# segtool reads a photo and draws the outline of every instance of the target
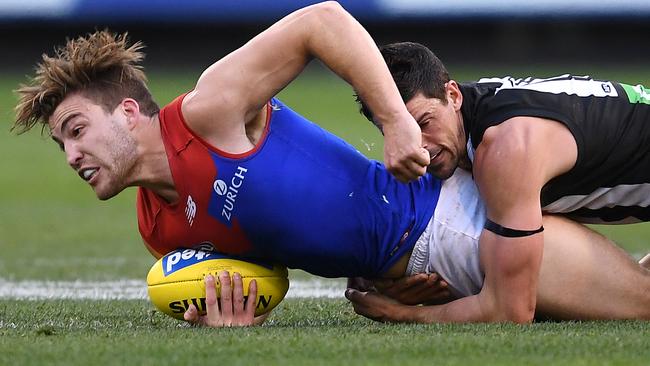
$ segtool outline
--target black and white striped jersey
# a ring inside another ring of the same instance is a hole
[[[586,76],[561,75],[557,77],[542,79],[529,78],[519,79],[510,77],[482,79],[477,82],[461,84],[461,90],[464,99],[461,111],[468,140],[468,151],[471,161],[475,150],[480,143],[486,129],[516,116],[531,116],[556,120],[567,126],[577,142],[578,154],[576,165],[568,172],[549,181],[542,189],[541,202],[544,212],[563,213],[581,222],[604,223],[625,223],[643,221],[650,221],[650,92],[640,85],[635,86],[609,81],[599,81]]]

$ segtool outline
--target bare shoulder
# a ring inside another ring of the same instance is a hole
[[[491,127],[486,130],[481,144],[487,143],[488,144],[497,142],[518,145],[523,144],[527,146],[535,147],[539,144],[547,146],[552,145],[563,145],[569,143],[575,145],[575,140],[569,130],[563,123],[554,120],[538,117],[518,116],[509,119],[497,125]],[[551,137],[554,141],[548,141]]]
[[[265,115],[265,108],[259,109],[256,114],[244,112],[239,106],[238,100],[226,92],[215,91],[207,94],[206,90],[195,89],[186,95],[181,106],[183,117],[188,127],[197,135],[214,147],[225,152],[236,154],[247,152],[254,147],[254,140],[258,140],[264,128]]]
[[[218,120],[232,118],[236,118],[238,108],[236,99],[228,95],[225,86],[222,91],[216,90],[208,90],[197,88],[189,92],[185,97],[182,102],[181,108],[183,116],[188,126],[198,131],[214,125]]]
[[[474,176],[481,195],[493,219],[516,223],[524,212],[528,212],[531,207],[538,209],[542,187],[550,180],[570,170],[575,164],[577,157],[577,146],[570,131],[559,122],[544,119],[528,117],[515,117],[486,130],[483,139],[476,150],[473,168]]]
[[[188,93],[183,100],[181,106],[181,110],[183,118],[187,125],[192,131],[206,140],[210,141],[212,136],[226,132],[226,128],[233,126],[220,123],[220,120],[230,114],[225,108],[221,111],[221,106],[227,106],[222,96],[215,94],[211,100],[204,94],[207,94],[195,89]]]
[[[565,125],[557,121],[537,117],[517,116],[486,130],[483,138],[476,151],[474,166],[476,170],[488,169],[493,170],[514,169],[520,173],[531,172],[539,173],[545,182],[567,171],[573,167],[577,159],[577,145],[574,137]]]

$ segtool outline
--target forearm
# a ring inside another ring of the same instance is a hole
[[[354,18],[336,4],[330,6],[322,7],[314,16],[308,31],[306,46],[308,51],[311,56],[319,59],[336,74],[351,84],[373,113],[374,120],[382,125],[393,123],[408,114],[388,69],[374,41],[365,29]]]
[[[492,322],[501,320],[498,317],[492,316],[490,311],[481,305],[481,301],[479,295],[462,298],[443,305],[405,306],[397,312],[396,321],[410,323],[461,323],[484,322]]]

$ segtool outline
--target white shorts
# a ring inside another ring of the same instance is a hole
[[[485,208],[471,174],[464,170],[458,168],[452,176],[443,182],[439,200],[432,218],[415,245],[406,270],[406,275],[436,272],[447,282],[452,293],[460,298],[478,293],[482,288],[484,276],[479,259],[479,238],[485,222],[486,217]]]

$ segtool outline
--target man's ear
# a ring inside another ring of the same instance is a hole
[[[463,101],[463,97],[457,82],[451,79],[446,85],[446,90],[448,97],[448,102],[452,103],[453,107],[456,112],[460,110]]]
[[[119,108],[121,108],[126,117],[127,125],[128,129],[134,129],[139,119],[140,113],[139,106],[138,102],[134,99],[130,98],[124,98],[120,104]]]

